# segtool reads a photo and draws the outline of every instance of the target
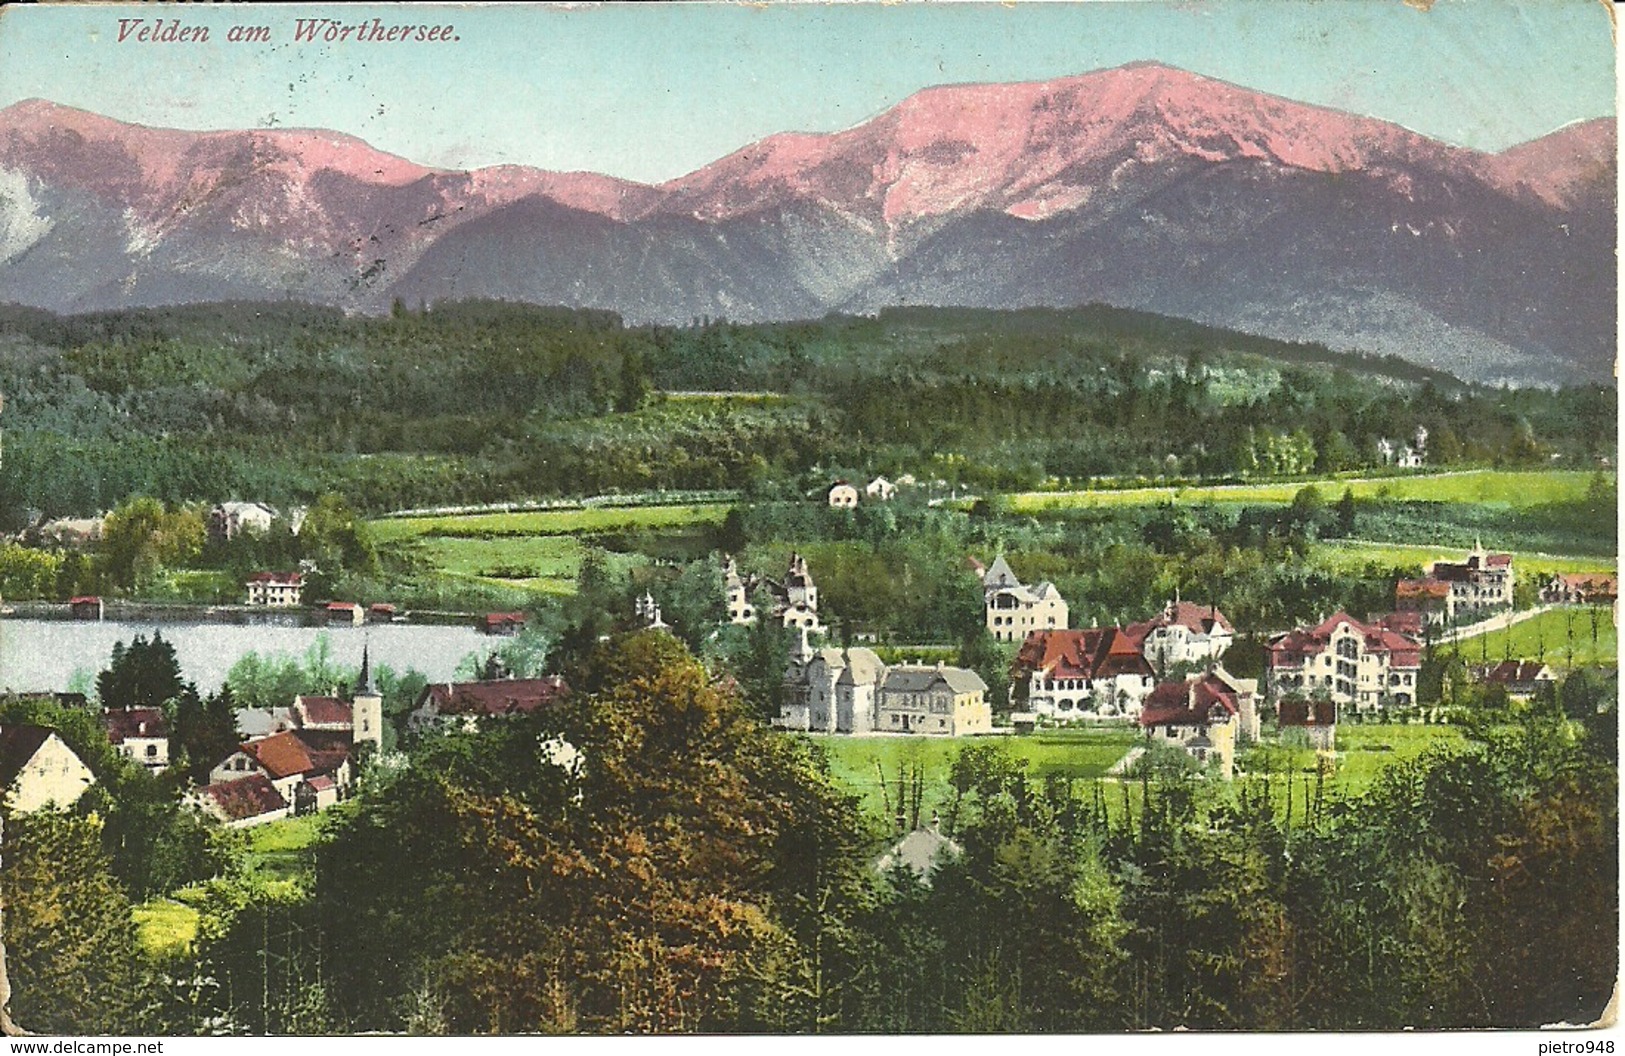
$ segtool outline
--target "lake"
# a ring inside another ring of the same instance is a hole
[[[344,667],[359,667],[364,642],[374,666],[384,665],[400,673],[413,668],[434,682],[452,679],[459,664],[472,652],[484,656],[504,643],[467,626],[383,624],[354,627],[308,627],[258,624],[176,623],[0,619],[0,691],[66,691],[79,672],[81,685],[93,684],[95,674],[107,666],[115,642],[129,643],[138,633],[150,639],[155,629],[174,646],[183,676],[205,694],[219,690],[230,668],[246,653],[302,657],[320,635],[329,638],[332,662]]]

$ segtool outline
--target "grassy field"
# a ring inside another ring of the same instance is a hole
[[[1194,503],[1289,503],[1302,487],[1313,483],[1330,502],[1339,497],[1345,489],[1352,490],[1355,497],[1485,504],[1521,508],[1578,500],[1585,496],[1593,475],[1584,471],[1520,471],[1476,470],[1450,473],[1373,478],[1336,478],[1280,483],[1051,492],[1026,492],[1008,496],[1011,511],[1028,514],[1054,510],[1111,506],[1146,505],[1167,502]]]
[[[843,787],[859,797],[864,811],[877,818],[884,818],[888,796],[895,809],[899,771],[922,768],[925,788],[923,814],[947,809],[954,795],[948,780],[953,760],[966,745],[996,741],[1018,758],[1028,760],[1027,772],[1036,777],[1058,774],[1078,778],[1100,777],[1138,742],[1138,731],[1125,725],[1015,737],[960,739],[917,737],[884,737],[814,736],[810,737],[828,756],[833,777]]]
[[[687,527],[695,525],[721,523],[728,507],[723,504],[632,507],[609,507],[428,517],[386,518],[370,522],[369,527],[380,545],[428,536],[489,539],[532,536],[562,536]]]
[[[1087,781],[1100,778],[1132,748],[1142,743],[1138,730],[1124,725],[985,739],[814,736],[810,739],[826,753],[834,779],[846,790],[858,796],[864,812],[883,823],[897,802],[900,776],[916,768],[923,770],[924,791],[922,817],[947,812],[955,796],[949,781],[953,760],[966,745],[994,742],[1008,749],[1016,758],[1028,760],[1027,773],[1036,779],[1056,775]],[[1336,762],[1325,786],[1325,795],[1354,796],[1366,791],[1385,767],[1417,756],[1435,744],[1461,742],[1461,730],[1448,726],[1356,724],[1339,725]],[[1268,781],[1282,811],[1288,787],[1283,775],[1293,773],[1300,811],[1304,776],[1313,774],[1319,762],[1313,750],[1269,744],[1245,751],[1238,760],[1239,769],[1251,772],[1240,780]],[[1130,810],[1137,810],[1141,800],[1137,781],[1109,781],[1103,792],[1106,805],[1116,817],[1127,798]]]
[[[1437,559],[1462,560],[1462,551],[1458,548],[1390,543],[1359,540],[1331,540],[1317,543],[1311,549],[1310,560],[1326,570],[1337,573],[1362,574],[1371,564],[1381,568],[1422,567]],[[1572,556],[1513,550],[1514,562],[1520,579],[1538,581],[1556,573],[1612,573],[1614,564],[1608,559],[1594,556]]]
[[[1487,658],[1491,662],[1507,659],[1541,660],[1559,670],[1572,666],[1618,665],[1617,629],[1611,607],[1564,606],[1503,629],[1460,640],[1460,653],[1469,664]]]
[[[174,899],[165,898],[152,900],[134,907],[132,913],[137,930],[138,941],[149,954],[160,956],[182,952],[190,947],[196,936],[198,921],[198,911],[192,907]]]

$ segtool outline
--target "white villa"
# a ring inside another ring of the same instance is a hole
[[[742,575],[731,555],[724,555],[723,562],[727,610],[730,623],[741,625],[753,625],[759,616],[752,595],[763,586],[773,595],[773,617],[786,627],[819,634],[827,630],[818,617],[818,590],[804,558],[800,554],[792,553],[783,582],[753,575]]]
[[[832,733],[890,733],[959,736],[992,731],[991,709],[986,700],[986,684],[972,671],[956,667],[910,665],[886,666],[871,649],[810,648],[805,632],[801,633],[784,678],[786,700],[776,725],[789,730]]]
[[[1026,641],[1031,631],[1065,629],[1069,619],[1069,607],[1052,583],[1045,581],[1030,587],[1022,584],[1014,574],[1004,556],[1000,555],[982,575],[986,628],[997,641],[1010,642]]]
[[[1146,659],[1160,670],[1171,664],[1206,663],[1220,659],[1233,642],[1234,630],[1227,618],[1214,606],[1181,601],[1177,599],[1168,602],[1164,610],[1151,620],[1129,625],[1126,630],[1130,637],[1137,640]]]
[[[1270,640],[1266,660],[1266,686],[1270,699],[1321,694],[1338,705],[1352,705],[1359,711],[1379,710],[1391,703],[1402,706],[1415,702],[1422,647],[1416,639],[1378,625],[1363,623],[1340,611],[1318,625],[1276,635]]]
[[[1040,630],[1028,634],[1012,666],[1011,703],[1024,702],[1024,710],[1062,722],[1136,717],[1155,684],[1155,673],[1136,641],[1126,630],[1115,628]]]

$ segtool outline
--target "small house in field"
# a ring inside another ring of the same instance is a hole
[[[96,780],[92,771],[53,729],[31,724],[17,724],[0,727],[0,799],[8,811],[26,813],[52,807],[70,808]]]
[[[398,614],[397,606],[389,603],[373,603],[368,610],[368,621],[377,624],[387,624],[395,621]]]
[[[69,602],[72,618],[76,620],[93,621],[101,621],[104,617],[104,604],[100,596],[87,596],[73,597]]]
[[[1553,575],[1540,589],[1540,601],[1549,604],[1613,604],[1617,599],[1617,578],[1612,575],[1589,573]]]
[[[1555,672],[1546,664],[1534,661],[1505,660],[1499,663],[1474,667],[1471,672],[1474,679],[1484,685],[1502,688],[1511,700],[1529,701],[1544,690],[1555,687],[1557,680]]]
[[[865,493],[867,497],[881,501],[888,501],[894,497],[898,486],[883,476],[877,476],[865,487]]]
[[[1137,720],[1149,739],[1183,749],[1200,763],[1217,762],[1223,777],[1228,780],[1233,774],[1234,755],[1238,739],[1257,739],[1259,731],[1256,704],[1256,681],[1238,679],[1217,668],[1183,681],[1164,682],[1156,686],[1144,702]]]

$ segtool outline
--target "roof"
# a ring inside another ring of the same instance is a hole
[[[302,725],[313,726],[340,726],[349,727],[353,725],[353,713],[351,705],[336,696],[297,696],[295,704],[295,712],[300,717]]]
[[[518,623],[522,624],[526,622],[526,618],[523,612],[507,612],[503,613],[490,613],[484,616],[484,623],[487,627]]]
[[[1496,664],[1476,671],[1482,681],[1496,685],[1508,686],[1553,680],[1554,676],[1549,667],[1542,663],[1535,661],[1506,660]]]
[[[1241,712],[1236,690],[1227,681],[1210,672],[1198,680],[1165,682],[1156,686],[1143,702],[1139,718],[1140,725],[1146,728],[1167,725],[1207,727],[1217,707],[1226,719]]]
[[[927,877],[941,858],[956,856],[963,852],[959,844],[933,829],[919,828],[902,837],[876,863],[877,869],[885,873],[898,864],[905,866],[923,879]]]
[[[0,788],[10,788],[23,768],[55,733],[53,729],[31,724],[17,724],[0,727]]]
[[[324,775],[319,775],[308,780],[308,784],[314,790],[320,792],[334,789],[337,787],[335,782],[331,777]]]
[[[1019,679],[1038,671],[1047,671],[1052,678],[1092,679],[1122,675],[1152,676],[1154,672],[1144,657],[1139,644],[1124,630],[1117,628],[1094,628],[1078,630],[1043,630],[1031,632],[1022,645],[1013,666],[1013,672]]]
[[[167,722],[161,709],[150,707],[123,708],[103,711],[102,719],[110,742],[115,745],[122,744],[127,738],[148,738],[163,739],[168,737]]]
[[[845,656],[845,667],[837,682],[846,685],[872,684],[878,682],[886,670],[885,665],[874,651],[863,647],[854,647],[847,650]]]
[[[925,667],[917,666],[898,666],[887,671],[883,685],[886,690],[894,692],[928,692],[935,689],[940,685],[946,685],[953,694],[986,692],[987,685],[975,672],[962,668],[942,666]]]
[[[1395,612],[1373,616],[1368,622],[1394,632],[1413,637],[1420,637],[1423,632],[1423,613],[1414,611]]]
[[[268,583],[292,585],[302,584],[302,574],[298,572],[258,572],[248,576],[247,583]]]
[[[266,771],[273,780],[310,773],[318,769],[305,743],[293,731],[285,731],[241,745],[240,751],[250,756]]]
[[[1594,573],[1572,573],[1558,575],[1554,577],[1566,589],[1573,592],[1613,596],[1617,595],[1617,580],[1616,576]]]
[[[1179,600],[1169,602],[1163,611],[1149,620],[1130,625],[1127,629],[1136,640],[1142,642],[1148,634],[1157,629],[1177,625],[1197,634],[1213,634],[1216,628],[1220,632],[1233,634],[1233,627],[1228,619],[1214,606]]]
[[[418,698],[417,707],[431,702],[438,714],[482,715],[500,715],[525,714],[557,703],[569,693],[569,685],[558,675],[537,679],[512,679],[455,683],[438,683],[427,685]]]
[[[215,803],[228,820],[242,820],[279,810],[286,810],[287,802],[265,776],[256,774],[249,777],[205,786],[199,790],[199,795]]]
[[[359,604],[351,602],[329,602],[326,606],[326,611],[341,611],[353,613],[361,608]]]
[[[291,724],[290,709],[243,708],[234,711],[234,719],[238,733],[246,739],[253,739],[274,733],[280,725],[285,728]]]
[[[1449,584],[1441,579],[1427,577],[1420,579],[1401,579],[1396,584],[1395,592],[1397,598],[1431,598],[1442,599],[1447,597],[1450,591]]]
[[[1016,588],[1022,585],[1011,569],[1003,554],[999,554],[992,565],[988,567],[983,576],[984,588],[989,591],[1001,588]]]
[[[102,604],[102,599],[98,596],[85,595],[71,598],[69,604],[77,606],[77,605]]]
[[[1278,702],[1278,725],[1282,727],[1295,727],[1335,725],[1337,721],[1337,710],[1336,703],[1330,700],[1316,701],[1298,697],[1287,697]]]
[[[1271,667],[1297,667],[1307,656],[1319,654],[1329,647],[1331,638],[1340,624],[1347,624],[1354,633],[1361,636],[1365,652],[1388,654],[1390,666],[1413,667],[1420,665],[1421,645],[1416,639],[1378,625],[1367,625],[1340,610],[1313,628],[1299,628],[1274,637],[1269,644],[1267,662]]]

